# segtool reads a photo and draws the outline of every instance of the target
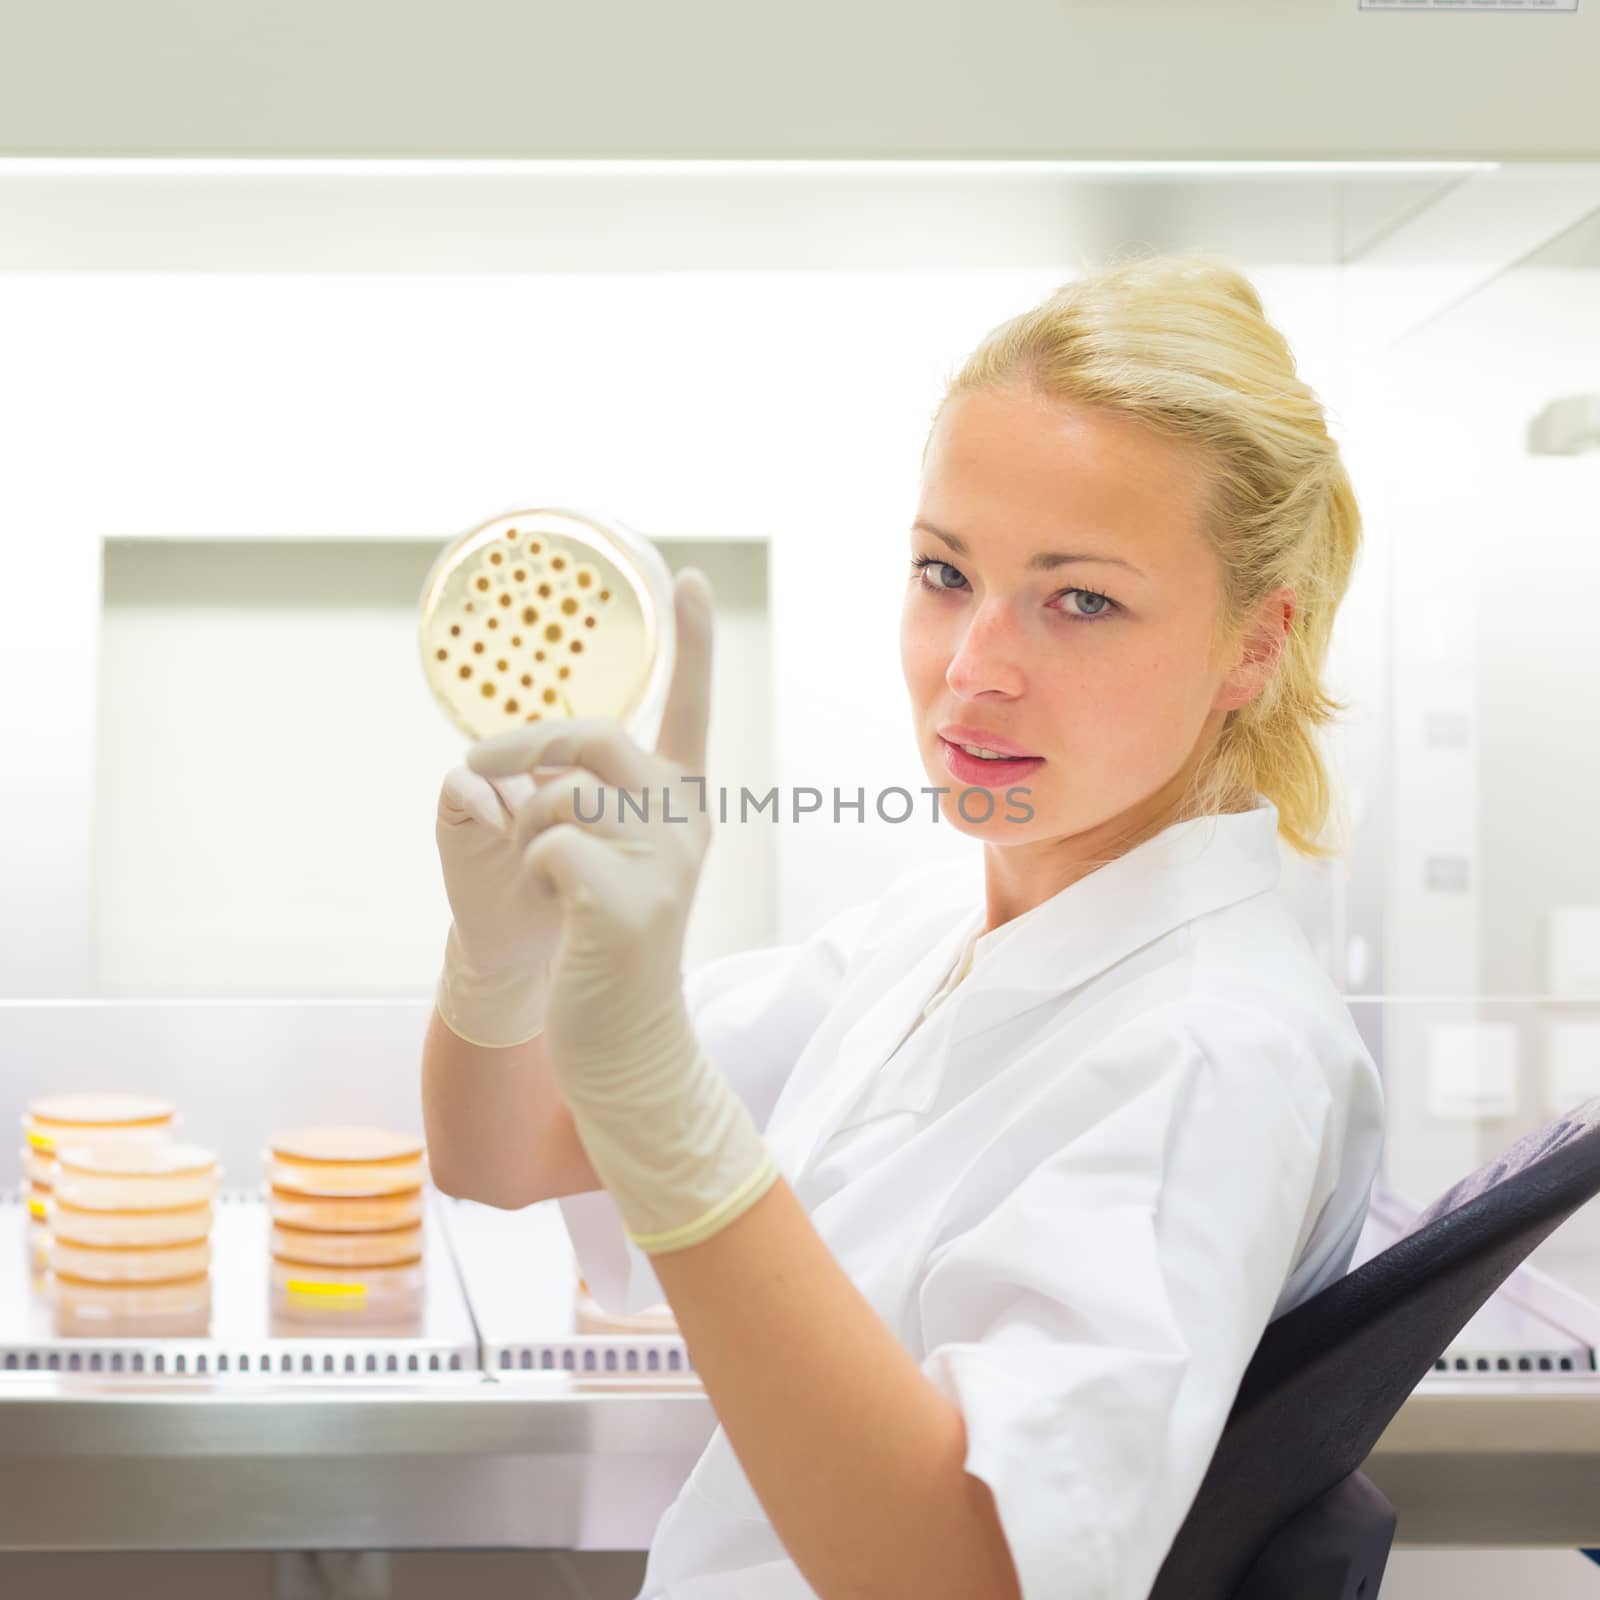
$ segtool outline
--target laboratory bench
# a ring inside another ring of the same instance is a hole
[[[0,1551],[537,1548],[641,1551],[716,1425],[681,1341],[671,1334],[578,1332],[576,1263],[555,1201],[510,1214],[430,1193],[425,1220],[426,1291],[405,1324],[301,1323],[283,1318],[267,1287],[267,1211],[258,1194],[227,1191],[216,1206],[211,1305],[202,1329],[116,1338],[58,1331],[29,1261],[26,1208],[13,1196],[0,1205]],[[1398,1507],[1400,1545],[1600,1545],[1600,1310],[1566,1279],[1524,1267],[1479,1314],[1409,1399],[1379,1443],[1366,1470]],[[1358,1262],[1405,1230],[1405,1208],[1377,1200],[1357,1254]]]

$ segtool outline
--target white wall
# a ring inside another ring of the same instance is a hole
[[[426,987],[436,973],[450,916],[433,837],[440,781],[466,748],[425,691],[417,648],[417,600],[438,546],[425,540],[117,540],[106,543],[96,691],[91,986],[98,995],[399,994]],[[772,783],[771,686],[765,547],[756,541],[670,542],[669,566],[696,565],[710,577],[718,602],[709,768],[738,771],[759,793]],[[688,954],[690,965],[773,937],[775,856],[770,830],[718,829],[701,878]]]

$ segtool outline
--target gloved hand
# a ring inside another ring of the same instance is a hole
[[[456,1035],[481,1046],[504,1047],[522,1043],[542,1032],[549,967],[557,945],[561,903],[547,880],[519,872],[519,850],[513,834],[514,810],[537,792],[533,779],[518,774],[493,783],[463,766],[452,769],[443,780],[437,810],[436,839],[453,918],[435,998],[441,1017]]]
[[[706,1056],[691,1027],[682,992],[684,934],[711,828],[704,776],[711,658],[711,593],[698,572],[681,574],[674,588],[678,649],[656,753],[644,751],[614,720],[582,719],[533,725],[479,743],[467,755],[472,772],[498,780],[550,764],[573,769],[518,806],[514,832],[527,876],[546,881],[562,901],[559,948],[551,972],[545,1033],[546,1054],[595,1171],[615,1199],[632,1241],[651,1254],[681,1248],[713,1235],[750,1207],[775,1182],[779,1171],[747,1108]]]

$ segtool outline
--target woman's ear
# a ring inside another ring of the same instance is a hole
[[[1276,673],[1296,611],[1296,598],[1293,588],[1284,585],[1264,598],[1246,632],[1239,656],[1225,678],[1213,706],[1213,710],[1233,710],[1248,704],[1266,688]]]

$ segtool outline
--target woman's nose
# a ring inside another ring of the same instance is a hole
[[[1024,682],[1023,665],[1025,642],[1013,611],[999,598],[985,600],[973,610],[946,671],[947,684],[953,692],[966,698],[990,691],[1013,695],[1020,692]]]

